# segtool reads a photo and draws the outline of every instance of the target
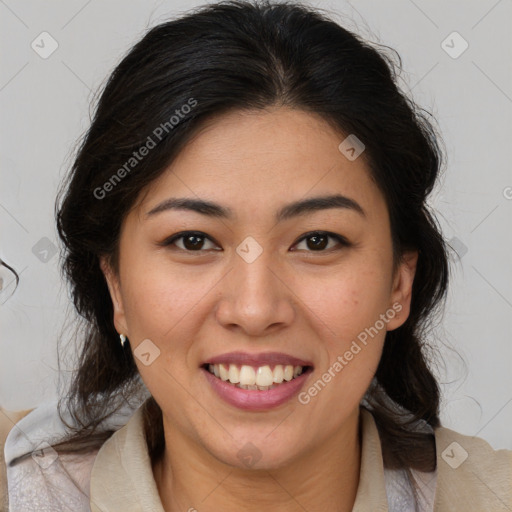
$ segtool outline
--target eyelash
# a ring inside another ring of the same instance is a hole
[[[350,247],[352,244],[345,238],[340,235],[326,231],[311,231],[302,236],[294,245],[294,246],[303,241],[314,236],[325,236],[336,240],[342,247]],[[171,236],[157,244],[160,246],[167,247],[173,245],[178,240],[183,239],[191,235],[207,239],[214,243],[215,243],[209,236],[202,232],[198,231],[184,231]],[[178,247],[178,250],[189,253],[195,253],[206,252],[206,250],[200,249],[196,251],[184,249]],[[326,253],[333,249],[333,248],[316,251],[312,250],[308,250],[305,252],[318,253]]]

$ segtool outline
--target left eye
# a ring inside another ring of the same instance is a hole
[[[326,248],[331,249],[333,247],[327,247],[328,243],[328,239],[335,240],[339,245],[344,246],[349,246],[350,244],[345,238],[339,235],[333,233],[322,231],[315,231],[307,234],[300,239],[299,242],[305,242],[307,248],[312,250],[312,252],[323,252]],[[312,241],[312,243],[307,243],[308,239]]]

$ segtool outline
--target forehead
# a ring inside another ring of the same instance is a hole
[[[248,216],[274,214],[278,206],[303,198],[324,195],[341,194],[356,201],[368,210],[383,206],[383,198],[371,177],[364,153],[355,159],[350,159],[338,148],[347,136],[339,132],[316,114],[285,108],[277,108],[263,111],[233,111],[209,120],[201,128],[162,175],[147,187],[139,208],[145,213],[169,197],[195,197],[227,205],[238,218],[238,213]]]

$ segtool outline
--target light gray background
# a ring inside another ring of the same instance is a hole
[[[512,437],[509,426],[512,422],[512,174],[511,170],[512,80],[512,4],[511,0],[451,1],[388,0],[379,2],[318,1],[309,3],[341,14],[337,19],[366,38],[395,48],[404,60],[401,86],[436,117],[449,154],[445,178],[431,199],[446,238],[452,241],[462,260],[452,263],[452,280],[444,319],[437,331],[442,360],[437,372],[444,392],[442,420],[449,428],[487,439],[494,448],[512,448]],[[57,370],[56,341],[70,307],[66,290],[60,279],[57,254],[41,253],[40,240],[45,237],[57,245],[53,208],[58,183],[71,164],[75,141],[89,125],[89,104],[95,92],[132,44],[142,37],[146,29],[203,2],[187,1],[34,1],[0,0],[0,33],[2,50],[0,78],[1,132],[0,163],[0,257],[17,269],[22,281],[13,295],[12,274],[2,271],[3,289],[0,294],[0,405],[8,409],[28,408],[57,397]],[[30,46],[45,30],[58,42],[58,49],[44,60]],[[443,40],[457,52],[462,41],[446,37],[456,30],[470,45],[458,58],[452,58],[442,47]]]

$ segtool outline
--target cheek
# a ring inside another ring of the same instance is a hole
[[[197,331],[201,323],[198,319],[198,314],[201,310],[201,300],[214,283],[207,285],[208,280],[197,273],[194,278],[185,272],[172,272],[157,265],[147,265],[146,272],[133,272],[130,276],[126,276],[124,289],[125,301],[125,311],[130,334],[130,342],[140,374],[151,393],[163,404],[167,399],[170,392],[175,399],[187,400],[187,396],[180,384],[187,381],[190,368],[191,349]],[[151,356],[150,364],[146,365],[138,356],[141,351],[138,344],[148,339],[153,343],[148,345]],[[153,353],[157,355],[153,361]]]
[[[350,412],[356,409],[371,383],[380,359],[386,331],[385,327],[380,329],[375,329],[375,325],[387,307],[386,282],[377,271],[367,271],[353,266],[350,273],[341,272],[324,283],[323,292],[309,283],[304,290],[316,290],[310,297],[311,301],[306,303],[315,314],[309,316],[315,322],[311,327],[317,339],[321,362],[316,369],[316,375],[299,396],[299,402],[307,407],[310,428],[334,433]]]
[[[337,374],[336,383],[331,388],[332,396],[347,395],[357,396],[364,391],[371,379],[378,365],[386,332],[386,323],[380,318],[388,310],[388,282],[384,275],[375,270],[352,267],[350,272],[341,272],[325,280],[303,280],[303,294],[306,310],[313,313],[310,317],[313,323],[312,328],[319,340],[323,354],[320,371]]]
[[[213,285],[209,283],[208,274],[183,268],[179,269],[175,268],[171,269],[161,264],[148,264],[144,266],[132,264],[130,268],[130,273],[125,275],[123,281],[123,297],[128,325],[131,331],[140,336],[161,338],[175,328],[176,324],[182,319],[191,314],[195,306]]]
[[[326,327],[330,327],[333,335],[339,335],[341,340],[356,336],[361,330],[374,324],[387,307],[389,299],[388,281],[383,275],[373,268],[366,266],[358,268],[354,266],[320,279],[316,276],[309,278],[302,278],[300,286],[300,294],[305,305],[313,311]]]

